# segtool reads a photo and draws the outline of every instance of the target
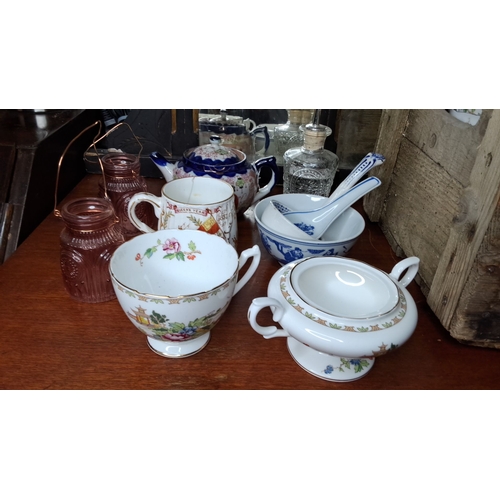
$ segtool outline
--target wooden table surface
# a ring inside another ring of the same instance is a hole
[[[146,344],[146,337],[135,328],[127,318],[116,300],[98,304],[85,304],[74,301],[64,290],[59,263],[59,235],[63,227],[62,221],[50,215],[0,268],[0,389],[248,389],[342,390],[351,389],[500,389],[500,354],[497,350],[463,345],[451,337],[431,311],[417,284],[413,281],[408,288],[417,305],[419,318],[416,330],[408,342],[399,349],[377,359],[373,368],[365,377],[350,383],[336,383],[316,378],[299,367],[288,353],[285,338],[264,339],[251,328],[247,320],[247,312],[252,298],[265,296],[269,279],[281,266],[264,250],[254,221],[251,207],[239,220],[239,252],[257,243],[262,251],[261,263],[255,274],[248,283],[233,299],[226,313],[213,331],[209,344],[196,355],[182,359],[167,359],[153,353]],[[389,272],[398,261],[377,224],[367,221],[366,229],[349,255]],[[68,199],[96,195],[99,176],[90,174],[69,194]],[[164,181],[160,179],[148,179],[150,193],[159,194]],[[270,309],[260,312],[259,320],[262,324],[271,322]],[[362,212],[362,206],[357,203],[356,208]]]

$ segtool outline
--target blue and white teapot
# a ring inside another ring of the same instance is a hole
[[[277,168],[275,157],[271,156],[262,158],[252,163],[248,162],[245,153],[234,148],[223,146],[220,136],[212,136],[210,144],[202,145],[185,151],[182,159],[173,164],[157,152],[150,153],[150,157],[162,173],[167,182],[180,178],[196,176],[207,176],[225,181],[234,188],[237,213],[241,214],[253,204],[269,194],[275,184]],[[261,169],[266,166],[272,170],[269,182],[260,188],[259,181]]]

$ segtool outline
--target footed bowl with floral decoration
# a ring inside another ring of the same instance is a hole
[[[110,261],[110,273],[114,289],[120,305],[127,317],[138,330],[146,335],[150,347],[158,354],[168,357],[185,357],[196,353],[208,343],[211,331],[217,324],[230,304],[232,298],[252,276],[260,262],[260,250],[256,245],[238,255],[234,248],[221,237],[194,230],[167,229],[140,235],[118,247]],[[243,276],[238,280],[239,270],[250,257],[252,262]]]
[[[253,329],[265,338],[286,337],[289,351],[295,361],[304,369],[317,377],[332,381],[351,381],[366,375],[373,366],[375,358],[399,348],[410,338],[416,327],[418,317],[415,302],[406,288],[418,271],[419,258],[409,257],[396,264],[389,275],[363,262],[343,257],[320,257],[299,260],[286,265],[274,274],[269,283],[267,296],[254,299],[248,311],[248,320]],[[257,320],[258,313],[268,306],[272,311],[274,320],[281,328],[272,325],[262,326]]]

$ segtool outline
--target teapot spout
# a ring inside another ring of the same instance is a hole
[[[150,158],[155,164],[165,178],[166,182],[170,182],[174,179],[174,175],[173,171],[175,165],[167,161],[167,159],[157,152],[153,152],[150,154]]]

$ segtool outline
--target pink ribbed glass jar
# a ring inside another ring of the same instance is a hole
[[[96,303],[110,300],[116,298],[109,273],[109,261],[116,248],[122,244],[125,240],[118,227],[118,220],[110,200],[105,198],[94,197],[87,197],[68,202],[61,209],[61,216],[65,226],[60,235],[60,262],[63,279],[66,290],[75,300],[88,303]]]
[[[148,192],[148,187],[146,181],[140,174],[140,162],[138,156],[124,153],[108,153],[101,158],[106,186],[107,195],[111,200],[117,216],[119,220],[119,229],[127,240],[141,233],[131,222],[128,216],[128,207],[130,199],[134,194],[141,192]],[[158,223],[151,205],[146,203],[142,203],[137,206],[136,215],[150,227],[156,227]],[[105,197],[103,181],[99,182],[99,196]]]

